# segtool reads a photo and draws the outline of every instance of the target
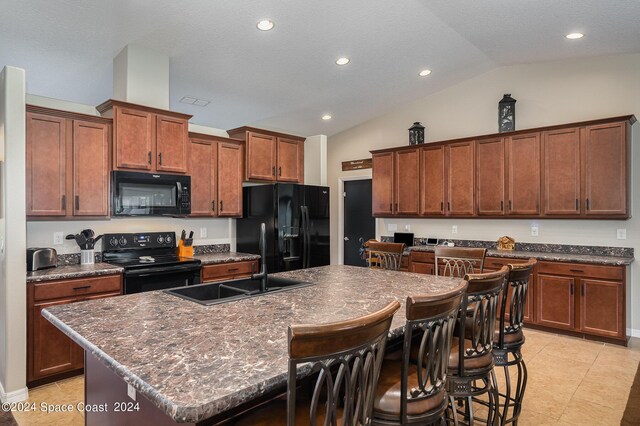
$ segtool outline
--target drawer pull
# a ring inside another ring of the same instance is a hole
[[[492,262],[492,265],[497,266],[502,266],[502,263],[498,262]]]
[[[76,291],[78,290],[81,290],[91,288],[91,285],[87,285],[83,286],[75,287],[72,289]]]
[[[239,270],[239,268],[230,268],[229,267],[228,272],[235,272]]]
[[[570,272],[579,273],[584,273],[584,270],[578,269],[570,269]]]

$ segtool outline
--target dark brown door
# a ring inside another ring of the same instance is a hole
[[[277,141],[275,136],[259,134],[250,131],[246,140],[246,163],[247,179],[267,181],[276,181],[276,163]]]
[[[304,163],[304,147],[303,142],[284,138],[277,138],[277,161],[278,165],[277,176],[277,181],[303,183],[303,175],[302,170]]]
[[[594,215],[627,215],[627,207],[626,191],[627,183],[627,160],[625,123],[610,124],[586,127],[584,158],[585,169],[584,176],[585,213],[587,216]]]
[[[38,114],[26,113],[26,185],[27,199],[26,212],[27,216],[63,216],[67,215],[66,204],[66,119]]]
[[[564,129],[544,132],[542,137],[543,163],[543,215],[580,215],[581,184],[580,161],[580,128],[574,128]]]
[[[212,142],[195,139],[191,139],[189,151],[189,173],[191,177],[191,216],[216,216],[217,210],[216,193],[217,187],[216,183],[217,161],[217,144]]]
[[[421,171],[420,176],[421,180],[420,184],[421,188],[421,201],[420,214],[428,216],[440,216],[444,215],[445,211],[444,205],[445,201],[445,148],[443,145],[434,147],[425,147],[421,148]]]
[[[74,120],[73,125],[73,212],[74,216],[109,216],[109,181],[110,163],[109,152],[110,130],[107,124],[89,122]]]
[[[237,217],[242,216],[242,146],[238,144],[220,142],[218,146],[218,216],[231,217]]]
[[[399,151],[395,153],[395,159],[394,170],[395,174],[394,181],[395,209],[395,213],[401,215],[418,215],[420,206],[419,188],[420,184],[420,152],[418,147],[413,149]]]
[[[372,154],[372,215],[388,216],[393,214],[393,169],[394,157],[392,152],[386,152],[388,153]]]
[[[187,166],[188,136],[188,125],[187,120],[183,119],[165,116],[161,115],[157,115],[156,122],[156,144],[157,158],[156,169],[160,171],[178,173],[186,173]]]
[[[41,310],[52,306],[66,304],[77,300],[73,298],[68,299],[62,299],[51,302],[39,303],[34,304],[32,321],[33,351],[32,357],[33,367],[33,377],[29,378],[32,381],[51,375],[73,370],[78,368],[82,368],[82,363],[78,363],[77,355],[79,346],[41,315]]]
[[[115,129],[114,145],[115,157],[115,166],[118,168],[140,170],[153,170],[155,166],[153,162],[155,150],[154,129],[154,114],[134,109],[117,107],[116,106],[114,123]]]
[[[536,289],[537,323],[540,325],[571,330],[575,328],[574,299],[575,285],[574,278],[542,274],[537,275]]]
[[[477,205],[478,215],[483,216],[498,216],[504,214],[505,184],[505,143],[503,138],[484,140],[477,142],[476,164],[477,184]]]
[[[474,140],[469,142],[454,143],[447,146],[447,165],[446,169],[448,173],[447,186],[447,213],[451,216],[473,216],[475,212],[475,157],[474,152],[475,144]]]
[[[580,328],[583,332],[605,336],[616,337],[623,337],[627,331],[623,329],[624,320],[623,316],[624,312],[624,305],[623,286],[621,282],[610,281],[591,279],[580,279]]]
[[[541,145],[539,133],[528,134],[510,137],[507,141],[507,183],[508,201],[507,212],[511,215],[538,215],[540,211],[540,171],[541,167],[540,156]]]

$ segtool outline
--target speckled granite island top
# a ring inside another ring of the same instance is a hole
[[[104,275],[119,274],[123,272],[123,268],[105,263],[97,263],[92,265],[82,265],[78,264],[70,265],[65,265],[43,270],[31,272],[27,272],[27,276],[26,279],[27,283],[32,282],[42,282],[47,281],[67,279],[88,277]]]
[[[373,270],[347,266],[326,266],[273,275],[311,282],[315,285],[213,306],[203,306],[159,291],[52,307],[42,311],[45,317],[176,421],[181,422],[196,422],[227,410],[286,384],[288,363],[287,346],[287,326],[296,323],[327,323],[356,317],[379,310],[395,298],[404,304],[409,294],[434,294],[452,290],[464,284],[462,280],[401,272]],[[395,316],[391,328],[391,336],[402,334],[405,319],[404,305]]]
[[[260,259],[259,255],[243,253],[233,252],[222,252],[218,253],[197,254],[192,257],[201,261],[202,265],[215,264],[228,263],[244,261],[248,261]]]

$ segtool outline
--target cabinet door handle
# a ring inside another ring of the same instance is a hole
[[[578,211],[579,209],[579,201],[576,197],[575,204],[575,210]]]
[[[272,168],[272,175],[275,176],[276,176],[276,168],[274,165]]]
[[[219,210],[222,211],[223,211],[223,202],[224,201],[220,200],[220,206]]]
[[[589,210],[590,209],[590,205],[588,197],[586,200],[586,210]]]
[[[78,210],[80,209],[79,195],[76,195],[75,198],[75,209]]]
[[[148,164],[151,165],[152,161],[152,154],[150,150],[148,153]]]
[[[510,199],[508,202],[508,208],[510,212],[512,209],[512,202]]]
[[[73,289],[74,291],[86,289],[91,288],[91,285],[86,285],[84,286],[74,287]]]
[[[61,209],[64,210],[66,209],[66,195],[62,195],[61,198]]]
[[[215,200],[212,200],[212,206],[211,204],[212,211],[215,211]]]
[[[584,282],[581,286],[581,296],[584,296],[585,294],[585,286]]]
[[[279,176],[282,176],[282,168],[280,165],[279,170]]]
[[[571,283],[570,290],[570,294],[573,295],[574,293],[574,283]]]
[[[396,213],[399,209],[398,208],[398,204],[397,202],[395,206],[396,208]]]
[[[162,153],[159,153],[159,165],[162,165]]]
[[[393,205],[394,204],[390,203],[389,211],[392,212],[393,210]]]
[[[447,209],[450,213],[451,209],[450,202],[447,202]]]
[[[504,211],[504,203],[502,199],[500,202],[500,210],[503,211]]]
[[[578,269],[570,269],[570,272],[579,273],[584,273],[584,270]]]
[[[228,272],[235,272],[239,270],[239,268],[230,268],[229,267]]]
[[[443,202],[439,203],[441,204],[441,209],[440,207],[441,213],[444,209],[444,203]]]

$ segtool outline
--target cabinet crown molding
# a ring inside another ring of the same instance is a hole
[[[181,118],[188,120],[192,118],[192,115],[174,111],[166,110],[144,105],[136,104],[124,101],[112,99],[109,99],[96,107],[97,110],[101,115],[110,110],[115,106],[130,108],[141,110],[157,114]]]
[[[258,128],[247,126],[235,128],[226,131],[230,136],[237,135],[241,133],[250,132],[278,137],[295,140],[301,141],[305,141],[306,137],[289,134],[273,131]]]

